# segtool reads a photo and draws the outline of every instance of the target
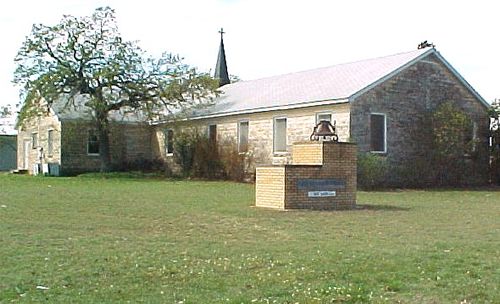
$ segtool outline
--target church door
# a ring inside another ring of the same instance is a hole
[[[29,140],[25,140],[27,141],[24,141],[23,154],[23,168],[21,169],[28,169],[29,165],[29,157],[31,148],[31,144]]]

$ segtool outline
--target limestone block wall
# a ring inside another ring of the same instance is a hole
[[[188,122],[190,126],[195,126],[199,130],[206,130],[209,125],[217,124],[217,139],[219,143],[230,142],[236,144],[238,137],[238,123],[242,121],[248,121],[249,127],[249,132],[248,136],[249,144],[249,153],[256,165],[276,163],[286,164],[291,162],[291,151],[294,143],[308,140],[316,123],[316,115],[319,113],[332,113],[332,119],[336,121],[337,131],[340,141],[348,141],[350,137],[350,105],[347,103],[342,103],[295,109],[270,111],[258,113],[235,115],[224,117],[206,119],[194,120]],[[287,118],[287,151],[284,153],[273,153],[273,131],[274,119],[283,117]],[[160,124],[155,127],[157,135],[153,135],[154,144],[151,144],[155,147],[153,157],[158,157],[168,160],[168,158],[162,151],[162,130],[166,128],[172,128],[173,124]]]
[[[28,170],[32,175],[34,165],[38,163],[38,150],[41,146],[44,152],[43,163],[60,164],[60,174],[67,175],[100,170],[100,160],[99,155],[90,155],[87,148],[89,131],[95,128],[92,122],[81,120],[74,120],[60,121],[57,116],[50,113],[29,119],[18,132],[18,168]],[[127,124],[111,123],[110,128],[110,144],[111,162],[117,167],[129,162],[151,159],[151,128],[145,124]],[[49,148],[49,131],[51,131],[52,141],[52,152]],[[36,138],[35,146],[33,140],[34,133]]]
[[[90,122],[82,121],[66,121],[62,123],[61,142],[62,149],[61,160],[61,172],[65,172],[62,174],[76,174],[86,172],[98,171],[100,167],[100,160],[99,155],[89,155],[87,152],[88,132],[94,127]],[[116,159],[118,156],[117,149],[113,145],[112,137],[110,135],[110,149],[111,159]]]
[[[31,175],[33,172],[33,167],[38,161],[38,150],[41,146],[44,151],[44,155],[43,162],[60,164],[61,160],[61,123],[57,117],[51,113],[47,113],[46,115],[35,117],[26,122],[18,131],[17,148],[17,168],[22,169],[27,169]],[[50,129],[52,132],[52,151],[49,151],[48,134]],[[33,144],[33,136],[36,137],[35,147]]]
[[[151,152],[151,156],[153,160],[160,160],[166,163],[169,169],[177,173],[182,172],[180,167],[174,160],[174,154],[167,154],[165,143],[165,129],[174,129],[174,138],[180,129],[179,125],[167,125],[163,124],[163,125],[156,126],[152,129],[151,140],[150,144],[152,148]]]
[[[128,162],[132,162],[138,160],[151,160],[153,154],[151,146],[152,130],[150,126],[145,124],[128,124],[124,126],[123,131],[123,135],[125,142],[125,149],[124,160]]]
[[[477,154],[468,178],[471,183],[484,181],[488,172],[487,141],[489,121],[486,107],[461,83],[439,59],[431,55],[377,86],[352,100],[351,105],[351,140],[357,144],[361,152],[370,152],[370,113],[380,113],[386,115],[387,129],[387,153],[381,154],[390,164],[393,169],[392,176],[386,178],[391,178],[396,186],[403,186],[414,183],[410,179],[415,178],[414,174],[400,175],[396,173],[403,169],[408,170],[411,164],[426,164],[428,159],[428,150],[432,143],[433,138],[429,133],[428,119],[436,108],[446,102],[452,102],[455,107],[462,110],[476,124]],[[414,171],[420,175],[421,183],[433,182],[424,180],[433,176],[420,166]]]
[[[357,148],[355,144],[347,143],[319,142],[309,142],[295,144],[293,148],[292,164],[278,166],[258,167],[256,173],[256,206],[263,207],[270,207],[280,209],[306,209],[329,210],[352,209],[356,204],[357,172]],[[281,181],[284,176],[284,189]]]
[[[115,168],[119,168],[129,163],[151,160],[152,155],[151,142],[152,130],[148,125],[144,124],[118,123],[112,123],[110,127],[109,137],[110,141],[110,151],[111,163]],[[99,171],[101,162],[100,156],[89,154],[87,146],[89,133],[94,127],[91,122],[81,121],[62,121],[61,144],[62,148],[61,163],[61,172],[64,174],[75,174],[84,172]]]

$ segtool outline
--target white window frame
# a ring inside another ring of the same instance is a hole
[[[333,112],[331,111],[324,111],[322,112],[317,112],[315,116],[316,125],[320,122],[319,117],[321,115],[330,115],[330,119],[329,122],[333,124]]]
[[[170,152],[168,152],[168,132],[171,131],[172,133],[172,142],[175,135],[174,130],[171,128],[167,128],[163,130],[164,142],[164,147],[165,155],[168,156],[173,156],[174,152],[173,141],[172,144],[172,151]]]
[[[33,149],[37,149],[39,146],[39,133],[37,132],[32,132],[31,135],[31,148]]]
[[[242,120],[238,121],[237,130],[237,134],[238,134],[237,138],[238,142],[238,151],[241,155],[242,154],[249,152],[249,139],[250,127],[249,120],[247,119]],[[241,151],[241,142],[240,138],[241,134],[241,124],[243,123],[247,123],[247,144],[246,142],[247,147],[246,151]]]
[[[285,116],[279,116],[273,118],[273,154],[279,155],[283,155],[288,153],[287,149],[288,143],[288,131],[287,133],[288,127],[288,118]],[[283,151],[276,151],[276,146],[275,141],[276,143],[276,131],[277,133],[276,125],[276,121],[278,120],[282,120],[284,119],[286,124],[285,129],[285,150]]]
[[[91,133],[95,134],[97,131],[92,129],[88,129],[90,130],[87,130],[87,136],[86,140],[87,146],[87,155],[92,156],[99,156],[100,154],[100,149],[98,147],[99,152],[97,153],[90,153],[89,150],[89,141]],[[100,136],[96,135],[97,139],[97,143],[99,147],[99,137]]]
[[[383,113],[374,112],[370,113],[370,135],[369,139],[370,143],[370,151],[371,153],[382,154],[386,154],[387,152],[387,115],[384,113]],[[371,137],[372,139],[371,131],[372,133],[371,124],[371,116],[374,115],[383,116],[384,118],[384,142],[383,140],[384,147],[383,151],[375,151],[371,150]]]

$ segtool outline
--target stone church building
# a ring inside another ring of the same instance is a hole
[[[252,155],[256,165],[289,162],[292,143],[309,140],[313,127],[321,120],[327,120],[335,124],[340,141],[356,143],[359,151],[378,155],[388,163],[395,173],[388,177],[395,181],[414,178],[425,178],[425,171],[419,169],[425,162],[432,139],[425,135],[429,116],[443,103],[451,103],[453,107],[465,113],[472,123],[468,136],[474,143],[475,156],[464,155],[470,167],[463,183],[480,184],[486,181],[488,163],[487,146],[489,124],[488,111],[489,105],[434,47],[420,49],[388,56],[255,80],[230,83],[228,73],[222,36],[215,75],[220,81],[222,94],[218,97],[214,106],[193,113],[185,123],[206,131],[209,137],[220,143],[229,138],[236,143],[240,152]],[[61,174],[98,170],[98,151],[91,150],[97,140],[87,120],[77,115],[63,117],[54,111],[49,115],[31,122],[19,131],[18,148],[18,167],[32,171],[37,146],[52,152],[44,162],[56,164]],[[176,127],[168,121],[145,122],[138,119],[116,122],[116,128],[112,130],[112,158],[114,162],[161,159],[167,162],[172,162]],[[66,128],[77,128],[78,132],[65,132]]]
[[[38,106],[42,109],[38,116],[25,121],[18,131],[17,145],[18,149],[17,166],[19,170],[26,170],[31,174],[44,173],[54,175],[71,175],[100,170],[99,144],[96,130],[92,121],[92,116],[83,104],[86,100],[81,97],[73,101],[71,106],[67,106],[68,102],[63,96],[61,100],[54,102],[50,108],[45,105]],[[119,167],[126,163],[150,159],[152,158],[151,145],[151,127],[140,115],[113,111],[110,118],[110,156],[115,167]]]

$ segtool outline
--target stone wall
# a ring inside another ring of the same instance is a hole
[[[273,111],[217,118],[195,120],[189,122],[189,126],[198,128],[199,131],[205,132],[209,125],[217,124],[217,139],[219,143],[224,143],[231,142],[236,144],[238,133],[238,123],[241,121],[249,121],[249,154],[254,161],[256,165],[279,163],[287,164],[291,162],[291,155],[292,145],[297,142],[308,140],[316,123],[316,114],[328,112],[332,113],[332,119],[336,121],[337,131],[340,141],[348,141],[350,137],[349,133],[350,127],[349,104],[344,103],[340,104],[336,104],[296,109]],[[273,128],[274,118],[279,117],[287,117],[287,152],[283,153],[273,153]],[[171,162],[172,157],[164,154],[163,133],[164,128],[176,128],[176,126],[171,124],[160,124],[155,127],[152,146],[154,147],[153,158],[158,157]],[[179,130],[185,128],[186,124],[180,123]]]
[[[18,138],[17,142],[18,148],[17,167],[20,169],[27,169],[31,175],[32,174],[34,164],[38,163],[38,150],[41,146],[44,150],[42,163],[50,163],[61,164],[61,124],[57,117],[51,113],[49,113],[44,116],[40,116],[33,118],[25,123],[23,127],[18,130]],[[52,153],[50,153],[48,143],[48,135],[50,129],[53,137],[52,146]],[[36,134],[37,140],[37,146],[33,146],[32,138],[33,134]]]
[[[99,171],[101,162],[99,155],[92,155],[87,153],[88,131],[94,129],[93,123],[86,121],[70,120],[61,122],[54,114],[49,114],[33,118],[25,123],[18,133],[18,168],[28,170],[32,174],[34,165],[39,162],[38,157],[38,150],[41,146],[44,150],[42,163],[60,164],[60,175],[70,175],[84,172]],[[151,160],[152,151],[151,144],[151,127],[145,124],[136,124],[110,123],[110,148],[111,160],[114,168],[119,168],[129,163]],[[52,154],[49,150],[48,132],[52,130]],[[33,146],[32,134],[37,134],[37,147]]]
[[[151,138],[152,130],[148,125],[144,124],[118,123],[111,123],[109,135],[110,143],[110,157],[113,168],[118,169],[127,169],[128,165],[136,166],[142,162],[149,162],[152,158]],[[78,121],[64,121],[62,124],[62,141],[61,170],[62,174],[75,174],[83,172],[99,171],[101,162],[100,156],[88,153],[87,143],[89,131],[94,129],[92,122]]]
[[[358,145],[360,152],[370,152],[370,113],[382,113],[386,115],[387,129],[387,153],[378,154],[388,162],[391,169],[383,182],[390,186],[424,186],[433,184],[432,175],[424,168],[429,163],[430,151],[432,151],[432,139],[428,124],[429,118],[437,107],[446,102],[451,102],[459,109],[466,113],[472,121],[476,124],[477,152],[474,158],[468,160],[471,166],[470,172],[463,182],[469,184],[481,184],[486,182],[487,174],[487,138],[489,121],[486,108],[448,69],[434,54],[425,58],[393,77],[351,101],[351,139]]]

